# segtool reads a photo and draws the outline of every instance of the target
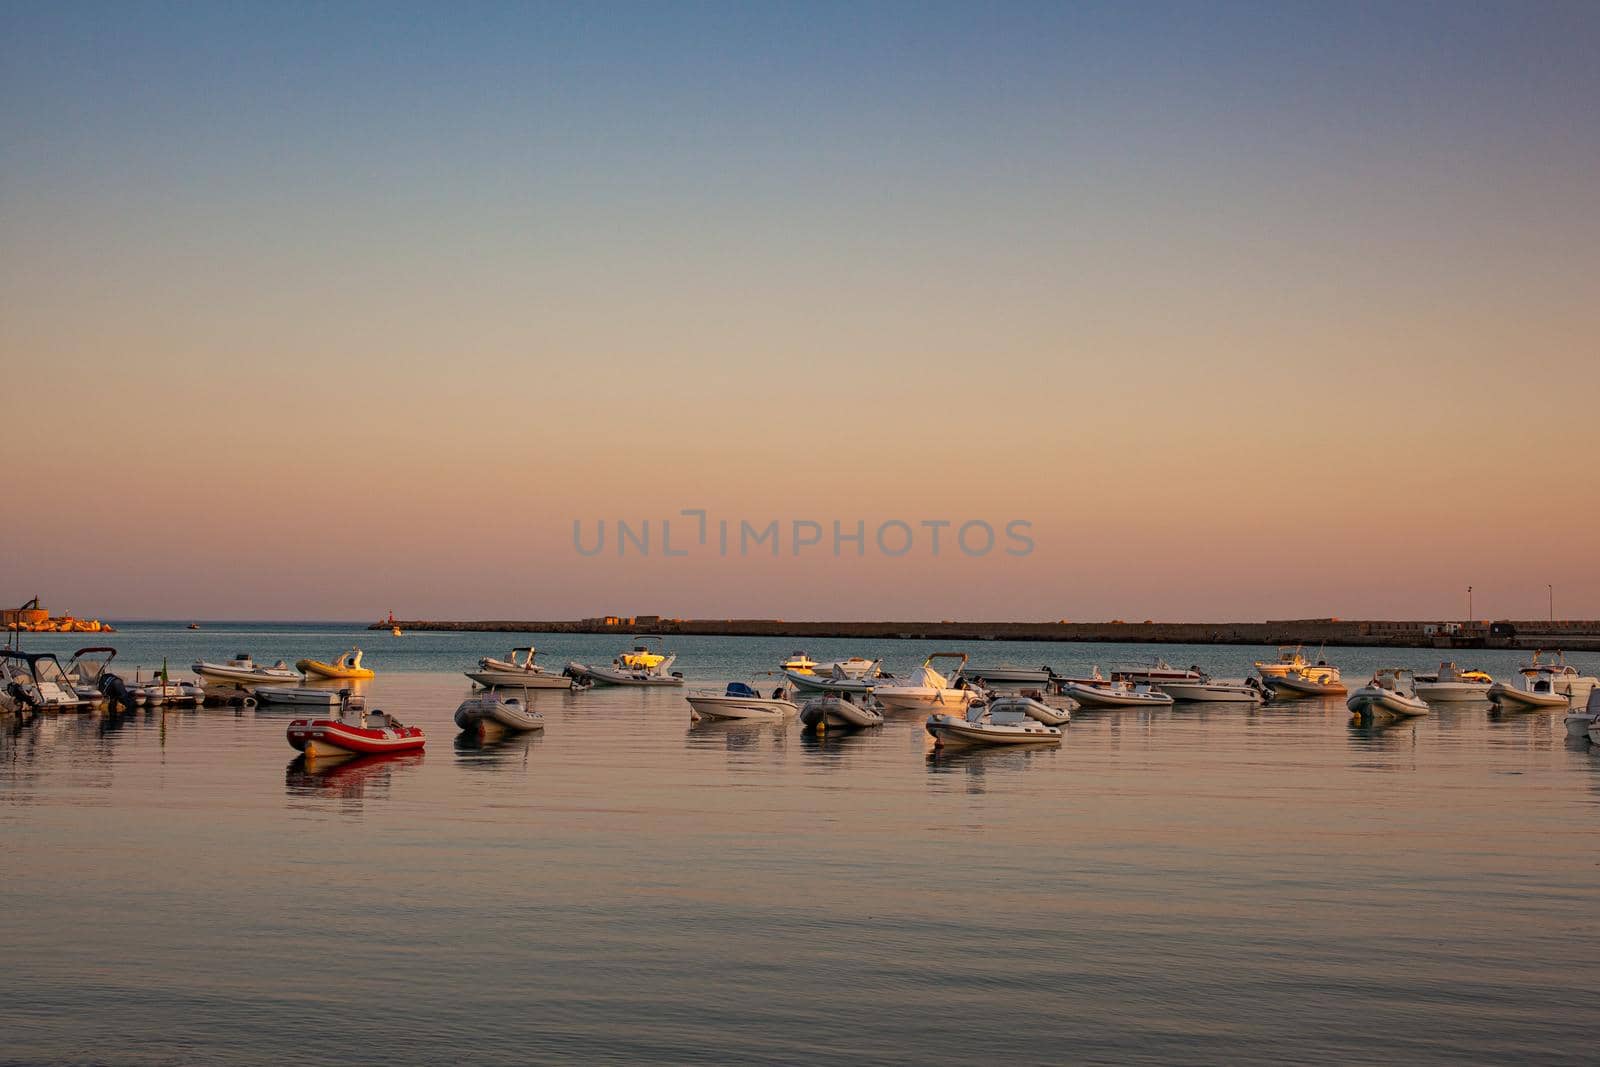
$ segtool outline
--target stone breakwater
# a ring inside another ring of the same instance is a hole
[[[369,628],[432,631],[687,635],[771,637],[948,640],[954,642],[991,641],[1038,641],[1171,644],[1307,645],[1343,646],[1600,650],[1600,620],[1456,622],[1321,619],[1207,623],[1121,622],[1082,623],[1064,622],[792,621],[777,619],[675,619],[647,616],[557,621],[487,620],[474,621],[400,620],[376,622]]]

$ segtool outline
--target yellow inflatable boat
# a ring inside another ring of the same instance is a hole
[[[357,648],[342,654],[333,664],[311,659],[300,659],[296,664],[297,668],[308,676],[316,676],[333,679],[372,679],[376,672],[362,666],[362,651]]]

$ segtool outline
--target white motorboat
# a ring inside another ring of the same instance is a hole
[[[1322,663],[1289,670],[1285,673],[1264,678],[1264,683],[1274,701],[1282,701],[1343,696],[1349,691],[1343,682],[1339,668]]]
[[[573,687],[573,679],[569,674],[550,671],[534,663],[537,652],[532,645],[513,648],[507,661],[487,656],[479,660],[478,669],[463,672],[473,682],[488,688],[569,689]]]
[[[800,711],[800,721],[804,727],[817,731],[824,731],[831,727],[858,728],[880,726],[884,721],[884,715],[869,704],[870,696],[856,692],[832,691],[808,699]]]
[[[938,746],[957,744],[1013,745],[1020,744],[1060,744],[1063,735],[1060,729],[1040,723],[1023,710],[1011,707],[1002,702],[986,706],[973,706],[963,715],[936,712],[927,718],[925,728]]]
[[[796,661],[792,658],[780,667],[785,677],[798,688],[816,692],[827,691],[867,692],[887,677],[881,670],[881,661],[855,657],[827,663],[813,663],[809,666],[791,666]]]
[[[939,709],[962,716],[979,692],[960,679],[961,669],[968,656],[960,652],[937,652],[930,655],[905,684],[879,684],[872,687],[872,696],[886,711],[901,712],[920,712]],[[950,678],[931,666],[936,659],[957,659],[958,663]]]
[[[1555,690],[1557,676],[1549,672],[1529,666],[1520,670],[1521,686],[1497,682],[1487,689],[1487,696],[1496,711],[1503,713],[1518,712],[1549,708],[1566,708],[1570,706],[1570,697]]]
[[[683,684],[682,674],[670,671],[677,654],[665,651],[652,651],[645,642],[650,640],[661,641],[659,637],[635,638],[637,642],[631,650],[618,654],[610,667],[590,667],[576,661],[568,662],[566,673],[575,678],[604,684],[624,686],[675,686]]]
[[[1426,715],[1430,710],[1428,704],[1416,695],[1412,673],[1404,668],[1379,668],[1370,681],[1350,694],[1346,701],[1348,709],[1359,715],[1370,715],[1381,712],[1403,717]]]
[[[257,701],[264,704],[304,707],[339,707],[347,705],[354,708],[364,707],[364,697],[348,688],[339,688],[304,686],[256,686],[252,691]]]
[[[0,653],[0,710],[22,713],[77,711],[90,710],[96,702],[81,695],[54,655],[50,653],[28,653],[15,649],[2,649]]]
[[[271,667],[260,666],[255,663],[249,653],[240,653],[227,663],[221,664],[199,661],[191,665],[194,673],[200,676],[203,683],[224,682],[274,684],[299,682],[301,675],[281,660]]]
[[[797,715],[799,710],[792,698],[792,692],[786,684],[775,687],[770,697],[762,697],[758,688],[747,683],[735,681],[729,683],[723,691],[701,690],[690,693],[686,698],[696,716],[703,718],[726,719],[784,719]]]
[[[110,696],[127,708],[142,702],[142,698],[131,693],[121,678],[109,669],[116,656],[116,649],[108,646],[94,646],[78,649],[64,670],[67,679],[78,696],[96,708],[104,706]]]
[[[1538,649],[1532,661],[1520,669],[1525,673],[1536,672],[1548,675],[1552,691],[1569,698],[1573,707],[1585,706],[1590,694],[1600,685],[1600,678],[1590,675],[1583,675],[1574,667],[1566,663],[1564,655],[1560,650],[1548,654]]]
[[[1054,672],[1047,666],[1031,668],[1003,664],[992,667],[977,667],[963,666],[962,673],[965,677],[991,685],[999,684],[1004,685],[1045,684]]]
[[[454,712],[454,722],[462,731],[479,731],[496,726],[509,731],[525,732],[544,728],[544,715],[519,699],[485,691],[476,693],[463,701]]]
[[[1600,721],[1600,688],[1591,692],[1585,706],[1582,710],[1570,712],[1565,718],[1565,726],[1568,737],[1581,740],[1589,738],[1590,732]]]
[[[1087,709],[1168,706],[1174,703],[1173,697],[1146,684],[1134,684],[1121,679],[1107,682],[1093,683],[1076,681],[1063,683],[1060,687],[1060,692],[1082,707]]]
[[[1062,726],[1070,723],[1070,712],[1067,708],[1050,705],[1042,699],[1042,694],[1035,691],[1008,696],[997,697],[989,702],[987,706],[991,712],[1019,712],[1040,723],[1050,726]]]
[[[1206,676],[1196,665],[1185,669],[1173,667],[1163,659],[1158,658],[1149,664],[1122,664],[1114,666],[1111,676],[1112,681],[1123,681],[1136,686],[1150,686],[1165,682],[1201,681]]]
[[[1435,673],[1416,675],[1416,694],[1431,704],[1445,702],[1479,701],[1489,699],[1489,692],[1495,680],[1484,671],[1473,669],[1463,671],[1453,662],[1442,662]]]
[[[1263,688],[1256,679],[1217,679],[1208,677],[1200,681],[1168,682],[1159,683],[1154,687],[1180,702],[1218,702],[1259,704],[1265,700]]]

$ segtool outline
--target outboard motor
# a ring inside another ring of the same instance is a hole
[[[37,711],[37,706],[33,698],[24,687],[15,681],[6,683],[5,690],[18,710]]]
[[[120,705],[122,710],[129,712],[135,711],[136,701],[121,677],[113,673],[102,673],[97,682],[97,687],[107,698],[109,711],[116,713]]]

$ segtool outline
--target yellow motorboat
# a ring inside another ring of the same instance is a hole
[[[650,650],[646,644],[638,643],[630,650],[622,653],[616,658],[621,667],[632,669],[653,669],[666,660],[667,656]]]
[[[335,679],[371,679],[376,675],[373,670],[362,666],[362,651],[357,648],[344,653],[333,664],[311,659],[302,659],[296,662],[296,668],[307,675]]]

